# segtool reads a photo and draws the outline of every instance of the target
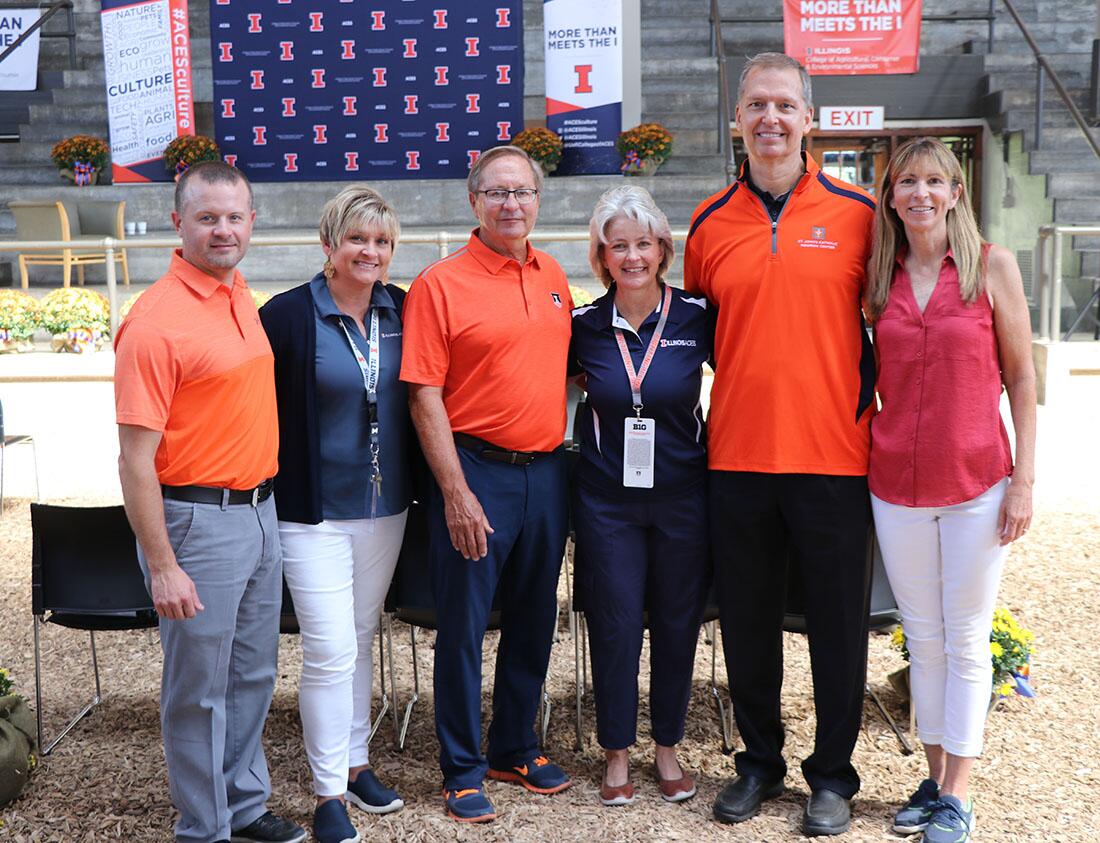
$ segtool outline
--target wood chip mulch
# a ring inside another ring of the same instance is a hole
[[[510,784],[488,783],[500,819],[484,826],[458,825],[443,816],[432,715],[431,632],[420,635],[421,692],[403,754],[394,749],[394,723],[387,718],[372,745],[372,760],[381,779],[400,791],[407,808],[382,818],[351,812],[364,841],[790,841],[803,839],[799,829],[807,788],[797,764],[811,750],[814,722],[807,650],[804,638],[787,634],[783,708],[787,726],[788,792],[740,826],[720,826],[711,817],[711,801],[733,773],[732,758],[723,754],[709,689],[710,647],[701,635],[682,763],[697,775],[698,796],[680,806],[663,803],[652,779],[652,747],[646,728],[648,664],[643,663],[639,737],[631,762],[641,799],[633,806],[608,810],[597,801],[603,754],[595,744],[591,693],[585,699],[586,747],[576,751],[573,725],[574,649],[564,608],[547,684],[553,704],[547,754],[573,776],[574,787],[554,797],[533,796]],[[1099,611],[1100,518],[1094,506],[1039,513],[1029,535],[1012,550],[999,599],[1037,636],[1032,675],[1037,699],[1010,698],[989,716],[984,757],[977,763],[972,784],[977,810],[977,841],[1092,841],[1100,839],[1100,728],[1100,664],[1096,634]],[[158,721],[160,650],[155,632],[98,634],[104,701],[38,766],[21,798],[0,811],[0,841],[169,841],[175,816],[168,797]],[[898,840],[888,829],[891,815],[924,775],[921,756],[902,756],[897,741],[868,699],[854,761],[864,784],[855,802],[852,829],[841,840],[866,841]],[[34,685],[30,587],[31,534],[26,500],[6,500],[0,530],[0,664],[10,669],[20,691],[33,701]],[[279,680],[264,737],[274,790],[269,808],[308,827],[312,811],[311,779],[301,739],[296,690],[301,661],[298,637],[281,637]],[[47,732],[54,733],[92,692],[86,633],[47,626],[44,653]],[[898,722],[908,725],[908,711],[885,678],[903,663],[885,635],[871,636],[868,679]],[[395,630],[398,702],[402,707],[413,689],[408,628],[397,623]],[[489,714],[495,634],[486,638],[485,720]],[[725,674],[719,651],[718,677]]]

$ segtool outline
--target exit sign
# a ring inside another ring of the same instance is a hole
[[[875,130],[884,129],[884,106],[849,106],[847,107],[821,107],[819,111],[819,122],[821,131],[832,132]]]

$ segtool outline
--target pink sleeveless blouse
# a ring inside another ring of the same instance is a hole
[[[873,494],[890,503],[914,507],[944,506],[960,503],[979,496],[1013,471],[1011,451],[999,408],[1002,380],[991,303],[984,292],[969,306],[961,298],[956,265],[950,250],[941,265],[939,278],[922,315],[914,296],[910,278],[899,253],[887,305],[874,327],[879,366],[877,388],[883,406],[872,422],[872,442],[868,483]]]

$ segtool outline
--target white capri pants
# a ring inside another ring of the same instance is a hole
[[[871,494],[876,530],[890,584],[900,609],[910,655],[910,683],[920,739],[927,745],[942,746],[948,753],[965,758],[981,755],[985,719],[993,687],[989,639],[1006,547],[999,546],[998,516],[1009,480],[1005,478],[981,495],[964,503],[939,507],[909,507],[888,503]]]
[[[299,701],[305,748],[313,774],[315,793],[320,796],[341,796],[346,792],[349,767],[367,765],[372,691],[373,640],[379,625],[380,615],[401,547],[408,510],[399,514],[375,519],[374,533],[370,534],[370,520],[327,520],[315,525],[279,521],[279,533],[283,548],[284,575],[292,596],[301,632],[303,659]]]

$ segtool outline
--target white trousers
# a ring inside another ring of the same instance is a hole
[[[981,754],[985,720],[992,688],[990,631],[1006,548],[1000,546],[996,522],[1009,480],[1004,479],[981,495],[964,503],[940,507],[909,507],[891,504],[871,495],[876,530],[890,584],[900,609],[910,655],[910,683],[920,738],[924,744],[941,746],[955,756],[976,757]]]
[[[368,764],[374,638],[401,547],[407,512],[375,519],[374,534],[369,533],[370,520],[332,520],[313,525],[279,521],[284,573],[292,597],[301,632],[303,659],[299,703],[305,745],[317,796],[343,795],[346,791],[349,767]]]

